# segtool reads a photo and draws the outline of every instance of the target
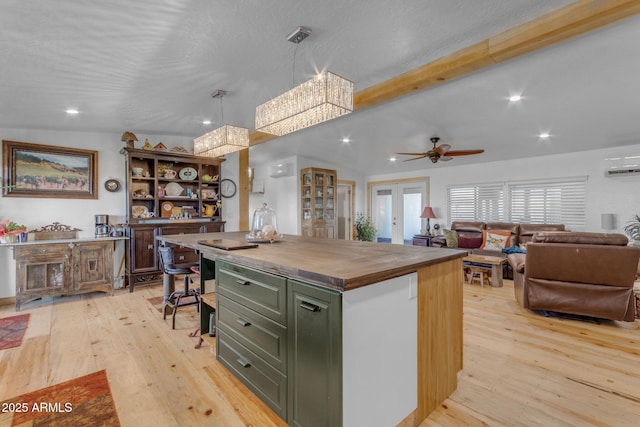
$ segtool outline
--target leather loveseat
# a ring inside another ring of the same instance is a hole
[[[620,234],[612,234],[577,232],[542,232],[536,234],[526,248],[526,254],[509,254],[508,261],[514,270],[514,284],[515,298],[524,308],[615,320],[634,321],[634,304],[633,287],[640,256],[640,248],[627,246],[627,238]]]

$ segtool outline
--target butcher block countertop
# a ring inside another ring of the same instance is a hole
[[[401,245],[331,239],[311,238],[293,235],[285,235],[282,240],[272,243],[260,243],[257,248],[230,250],[224,250],[198,244],[199,240],[218,239],[226,239],[246,243],[245,232],[222,232],[214,233],[186,234],[159,236],[158,240],[165,243],[190,247],[202,252],[205,257],[211,259],[221,258],[245,266],[289,277],[311,282],[340,291],[346,291],[415,272],[420,268],[467,256],[467,251],[451,249]]]

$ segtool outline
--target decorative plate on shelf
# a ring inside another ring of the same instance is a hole
[[[173,203],[169,202],[170,201],[166,201],[161,204],[161,217],[170,217],[172,213],[172,211],[174,207]]]
[[[139,218],[147,214],[149,209],[145,206],[141,206],[135,205],[136,206],[132,206],[132,216],[135,218]]]
[[[175,182],[171,182],[165,186],[165,193],[167,197],[176,197],[181,195],[184,190],[184,188],[177,183]]]
[[[197,178],[197,172],[194,168],[190,167],[184,167],[186,168],[182,168],[179,172],[179,175],[180,179],[185,180],[193,180]]]

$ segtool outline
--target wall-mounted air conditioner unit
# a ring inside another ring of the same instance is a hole
[[[291,176],[292,174],[293,168],[291,163],[280,163],[269,166],[269,176],[274,178]]]
[[[640,174],[640,165],[632,166],[612,167],[606,170],[605,176],[610,177],[638,175]]]

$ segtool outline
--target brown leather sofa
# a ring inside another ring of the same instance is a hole
[[[633,286],[640,257],[640,248],[628,246],[626,236],[619,234],[612,234],[577,232],[541,232],[535,234],[526,248],[527,254],[509,254],[508,261],[514,270],[514,284],[515,298],[524,308],[614,320],[634,321],[634,305]]]
[[[564,231],[566,227],[562,224],[526,224],[499,222],[461,221],[454,221],[451,225],[451,229],[457,232],[458,236],[468,240],[469,245],[458,246],[462,248],[470,249],[470,252],[475,253],[488,255],[501,256],[503,253],[496,251],[486,251],[479,249],[482,242],[483,230],[492,230],[511,231],[511,240],[509,246],[515,246],[528,243],[532,238],[535,233],[543,231]],[[446,247],[446,240],[441,236],[432,238],[432,246],[437,247]]]

